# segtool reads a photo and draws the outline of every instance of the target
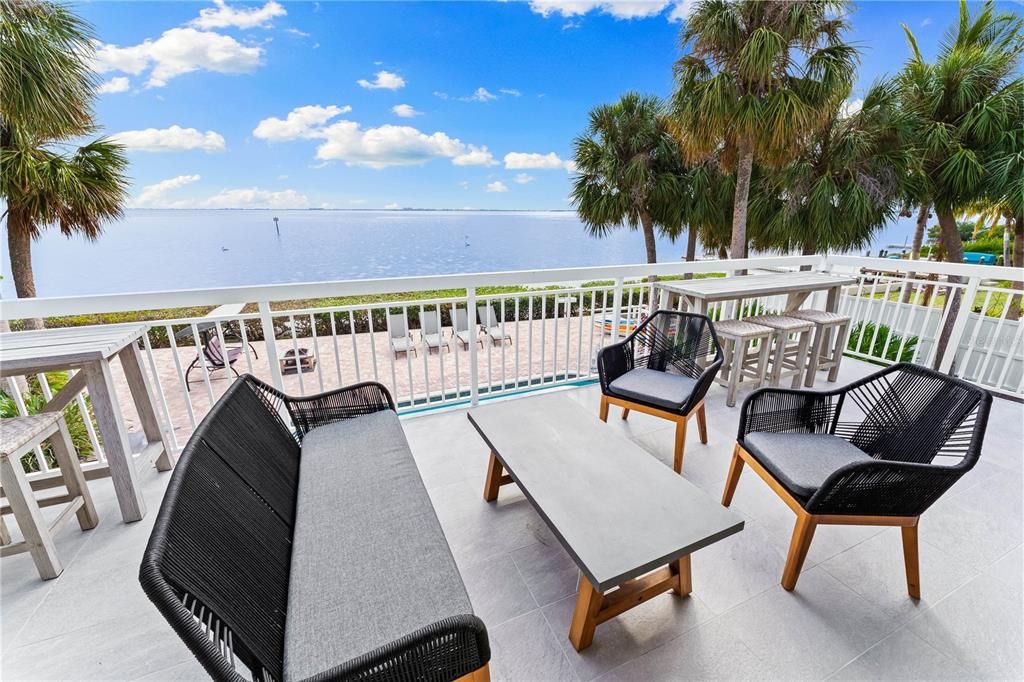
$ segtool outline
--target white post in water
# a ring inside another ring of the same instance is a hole
[[[624,279],[620,277],[615,280],[613,295],[613,304],[611,324],[612,332],[612,338],[611,343],[614,344],[618,342],[619,338],[619,331],[621,312],[623,288]]]
[[[276,339],[270,307],[269,301],[263,300],[258,303],[262,328],[266,349],[266,353],[273,384],[278,390],[283,390],[283,379],[280,367],[276,345]],[[298,363],[298,357],[296,357],[296,363]]]
[[[470,400],[472,405],[475,406],[479,404],[478,385],[479,380],[478,373],[478,365],[477,340],[472,332],[476,329],[475,318],[476,320],[476,291],[475,287],[467,287],[467,332],[469,337],[470,385]]]

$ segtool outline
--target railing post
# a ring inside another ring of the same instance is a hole
[[[261,323],[266,349],[266,355],[268,362],[273,385],[279,390],[283,390],[283,379],[280,367],[276,345],[276,339],[269,301],[264,301],[258,302]]]
[[[939,362],[938,371],[945,373],[950,373],[958,351],[961,339],[966,328],[980,284],[981,278],[973,275],[969,280],[965,291],[960,299],[955,320],[945,344],[942,348],[943,354]],[[955,294],[951,287],[948,304],[952,306]],[[984,316],[985,310],[980,314]],[[940,334],[945,330],[940,330]]]
[[[469,346],[470,396],[471,405],[475,406],[479,404],[478,347],[477,339],[472,332],[476,330],[476,287],[467,287],[467,323],[470,340]]]
[[[613,294],[612,327],[612,338],[611,343],[614,344],[618,342],[621,313],[623,287],[624,279],[620,277],[615,280]]]

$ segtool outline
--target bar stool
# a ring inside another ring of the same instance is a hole
[[[42,580],[56,578],[64,570],[53,543],[53,534],[76,513],[82,530],[94,528],[98,522],[98,517],[67,427],[60,411],[20,417],[7,418],[0,421],[0,483],[24,540],[14,544],[0,516],[0,535],[4,541],[0,551],[0,556],[8,556],[26,551],[30,553]],[[64,508],[52,524],[47,525],[21,463],[21,457],[46,440],[50,441],[53,453],[59,466],[68,495],[44,501],[44,505],[65,503]]]
[[[791,388],[798,388],[804,380],[805,369],[808,357],[808,350],[815,328],[813,322],[783,315],[761,315],[744,318],[749,322],[769,327],[775,330],[772,358],[772,367],[769,379],[769,386],[778,386],[783,378],[793,376]]]
[[[714,323],[714,328],[725,353],[725,360],[720,374],[716,381],[727,388],[727,405],[731,407],[735,405],[735,397],[739,385],[746,377],[754,380],[756,389],[764,383],[767,373],[772,338],[775,332],[772,328],[742,320],[726,320]],[[759,345],[755,355],[748,357],[755,345]]]
[[[815,332],[811,347],[805,382],[805,387],[812,387],[818,370],[829,369],[828,381],[833,383],[837,380],[840,364],[846,346],[851,317],[836,313],[810,309],[805,309],[786,314],[788,316],[811,322],[815,324]]]

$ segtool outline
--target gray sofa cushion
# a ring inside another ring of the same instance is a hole
[[[743,437],[746,449],[790,491],[799,497],[810,497],[834,471],[848,464],[861,461],[872,461],[871,457],[846,440],[830,434],[780,433],[752,432]]]
[[[679,410],[689,398],[697,382],[689,377],[643,368],[634,368],[611,382],[609,386],[612,392],[622,397],[652,404],[668,410]]]
[[[292,551],[285,636],[284,680],[297,680],[324,671],[448,616],[472,613],[470,602],[397,417],[393,411],[382,411],[314,429],[303,439]]]

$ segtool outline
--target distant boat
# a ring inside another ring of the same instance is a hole
[[[222,252],[226,252],[229,251],[229,248],[222,246],[221,249]]]
[[[469,247],[470,245],[470,243],[468,235],[464,235],[464,245],[465,247]]]

